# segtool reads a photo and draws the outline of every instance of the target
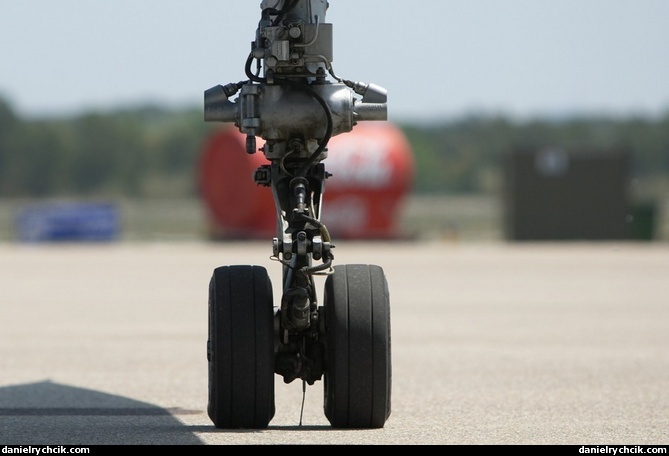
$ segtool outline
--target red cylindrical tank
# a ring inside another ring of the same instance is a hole
[[[387,122],[365,122],[356,126],[351,133],[337,136],[330,141],[328,157],[325,162],[326,170],[333,175],[327,182],[321,219],[335,237],[358,239],[365,238],[393,238],[399,236],[397,225],[405,198],[412,187],[414,172],[414,159],[409,143],[400,129]]]
[[[206,141],[199,163],[198,175],[200,195],[206,208],[210,235],[215,239],[272,237],[276,236],[276,211],[272,194],[270,189],[256,184],[253,178],[255,171],[261,166],[269,163],[262,153],[250,155],[246,153],[246,136],[230,126],[215,133]],[[264,144],[258,138],[258,148]]]
[[[334,238],[359,239],[399,238],[398,224],[403,204],[413,184],[414,160],[410,145],[401,130],[389,122],[366,122],[358,125],[351,132],[336,136],[329,142],[327,158],[324,162],[327,170],[333,176],[326,181],[321,218]],[[271,189],[256,185],[253,179],[254,172],[261,166],[269,163],[262,153],[247,155],[245,146],[246,136],[230,126],[211,136],[205,145],[199,167],[199,180],[201,196],[206,207],[211,236],[218,239],[233,238],[271,238],[276,236],[276,211]],[[258,138],[258,148],[264,144]]]

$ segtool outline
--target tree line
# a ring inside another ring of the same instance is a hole
[[[7,101],[0,100],[0,198],[31,198],[64,196],[87,197],[197,197],[197,163],[205,140],[220,124],[205,123],[200,108],[174,110],[158,106],[148,106],[104,112],[88,112],[77,115],[34,119],[18,116]],[[658,183],[665,189],[669,178],[669,113],[658,118],[640,117],[575,117],[563,119],[535,119],[521,122],[502,116],[464,116],[459,119],[428,125],[405,123],[398,125],[406,135],[413,150],[416,170],[414,186],[417,193],[478,193],[495,191],[500,178],[501,162],[505,155],[514,151],[557,146],[574,151],[628,151],[632,159],[632,175],[636,181]]]

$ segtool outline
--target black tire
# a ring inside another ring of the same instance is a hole
[[[256,266],[229,266],[219,268],[214,271],[209,287],[209,319],[207,351],[209,380],[209,391],[208,414],[217,429],[262,429],[268,426],[275,413],[273,306],[272,286],[266,269]]]
[[[326,367],[324,377],[324,412],[331,425],[336,428],[383,428],[391,413],[391,382],[392,384],[390,305],[388,285],[382,267],[370,265],[346,265],[335,267],[335,272],[326,280],[324,297],[326,344]]]

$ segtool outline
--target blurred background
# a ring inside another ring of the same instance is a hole
[[[669,3],[663,0],[609,2],[602,0],[553,2],[522,0],[511,2],[422,0],[418,8],[403,1],[365,0],[331,0],[327,20],[334,25],[334,71],[342,78],[375,83],[389,90],[389,120],[370,130],[361,126],[332,142],[327,164],[337,171],[326,193],[325,217],[331,212],[335,235],[347,238],[365,237],[461,241],[624,240],[659,243],[669,239],[669,65],[667,58]],[[202,93],[211,86],[245,80],[243,68],[260,15],[259,1],[201,0],[168,6],[159,1],[26,0],[3,3],[0,29],[0,242],[187,240],[272,237],[273,212],[267,189],[257,189],[250,176],[259,163],[237,146],[235,131],[203,121]]]

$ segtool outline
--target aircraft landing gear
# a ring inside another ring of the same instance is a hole
[[[246,137],[246,153],[254,154],[261,150],[270,164],[259,167],[253,177],[256,183],[272,190],[276,209],[277,234],[273,241],[272,256],[282,267],[281,301],[273,303],[272,284],[266,269],[258,266],[226,266],[215,269],[209,285],[207,354],[209,381],[208,413],[215,426],[222,429],[266,429],[275,414],[275,373],[288,383],[298,380],[310,385],[324,379],[324,413],[335,428],[383,428],[391,410],[391,351],[389,290],[384,272],[380,266],[363,264],[334,266],[334,245],[320,215],[326,180],[332,176],[324,170],[328,142],[334,135],[350,132],[359,121],[387,120],[386,91],[375,85],[338,79],[332,68],[332,26],[324,22],[328,2],[324,0],[261,0],[262,16],[245,69],[248,81],[215,87],[205,92],[205,120],[234,123]],[[326,277],[322,303],[314,278]],[[256,149],[256,137],[265,139],[262,149]],[[257,62],[257,72],[253,72],[253,61]],[[239,92],[236,102],[229,100]],[[328,72],[335,82],[328,81]]]

